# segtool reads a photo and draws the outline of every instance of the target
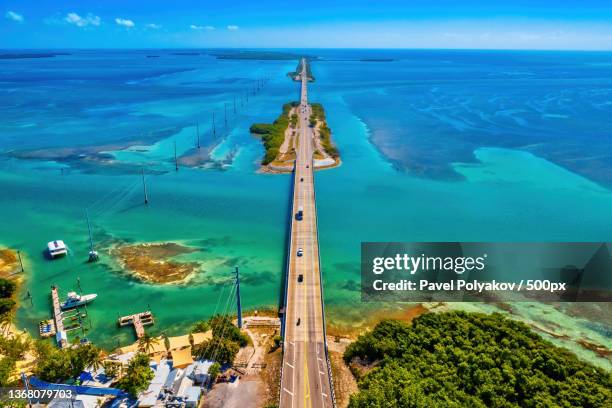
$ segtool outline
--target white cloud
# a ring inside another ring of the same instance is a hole
[[[229,30],[234,31],[239,29],[239,26],[235,25],[228,25],[227,28]]]
[[[13,11],[7,11],[5,15],[6,18],[13,21],[18,22],[20,23],[24,21],[23,15],[17,13]]]
[[[115,18],[115,20],[116,24],[129,28],[131,28],[135,26],[135,24],[132,20],[128,19],[120,18]]]
[[[64,20],[70,24],[75,25],[79,27],[94,26],[99,26],[101,22],[100,17],[89,13],[84,17],[79,16],[77,13],[72,12],[67,14]]]
[[[206,27],[192,24],[191,26],[190,24],[190,28],[193,30],[202,30]]]
[[[158,24],[152,23],[148,24],[146,24],[146,28],[154,29],[158,29],[162,28],[162,26]]]
[[[215,27],[210,25],[208,25],[204,27],[206,30],[211,31],[215,30]]]

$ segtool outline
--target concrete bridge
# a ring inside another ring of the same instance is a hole
[[[320,265],[313,164],[314,132],[309,123],[311,108],[308,103],[307,84],[307,61],[302,58],[301,85],[301,102],[299,108],[299,124],[297,156],[294,170],[293,209],[291,219],[291,235],[290,239],[285,300],[283,359],[280,396],[280,408],[307,407],[335,407],[330,368],[325,337],[325,323]]]

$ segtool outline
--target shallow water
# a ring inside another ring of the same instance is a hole
[[[116,317],[151,307],[157,319],[150,331],[174,333],[222,308],[233,266],[241,266],[243,304],[247,309],[278,305],[290,191],[290,177],[255,173],[263,151],[258,140],[247,134],[250,123],[272,121],[284,102],[298,98],[298,87],[284,76],[296,67],[294,61],[225,61],[206,56],[163,55],[153,61],[145,58],[146,52],[81,52],[75,55],[42,60],[14,60],[0,62],[5,79],[0,85],[2,120],[0,124],[1,244],[22,250],[26,254],[27,285],[33,305],[23,295],[17,324],[33,331],[38,320],[49,317],[48,287],[56,283],[63,292],[76,288],[77,276],[84,292],[98,292],[99,298],[88,308],[93,326],[86,337],[108,347],[133,341],[132,330],[115,328]],[[380,55],[371,51],[326,51],[317,52],[326,59],[312,65],[316,81],[311,87],[311,100],[323,103],[342,156],[342,167],[316,173],[321,251],[328,319],[331,323],[355,325],[365,322],[364,311],[373,312],[385,305],[362,305],[359,294],[359,250],[361,241],[609,241],[612,222],[611,161],[607,161],[611,138],[602,136],[610,109],[612,68],[590,62],[612,59],[609,54],[594,53],[580,59],[572,54],[489,54],[386,51],[396,62],[360,62],[361,55]],[[202,262],[202,270],[188,284],[169,286],[145,284],[132,280],[108,254],[108,248],[120,242],[159,242],[174,241],[200,250],[180,258]],[[95,163],[68,154],[53,161],[15,159],[25,150],[82,145],[107,152]],[[214,149],[206,169],[173,168],[174,141],[179,157],[195,148],[195,122],[199,122],[203,145]],[[610,322],[589,326],[564,314],[568,327],[580,327],[581,336],[611,348]],[[65,239],[73,255],[50,263],[41,256],[47,240]],[[95,239],[102,253],[98,264],[86,264],[88,245],[84,209],[89,208]],[[270,82],[242,108],[241,99],[261,76],[270,76]],[[518,313],[526,319],[546,320],[549,313],[517,306]],[[142,205],[141,165],[146,167],[150,205]],[[610,364],[568,341],[562,344],[603,365]],[[217,136],[210,134],[212,111],[216,113]],[[224,127],[224,103],[228,103],[228,127]],[[235,96],[239,102],[236,116],[231,107]],[[493,307],[475,304],[476,309],[489,310]]]

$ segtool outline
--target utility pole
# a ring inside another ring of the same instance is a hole
[[[241,304],[240,289],[240,285],[239,268],[237,267],[235,268],[236,280],[236,285],[237,307],[237,320],[238,328],[242,330],[242,313]]]
[[[17,253],[20,264],[22,274],[24,272],[24,268],[23,264],[20,250],[18,250]]]
[[[146,205],[148,204],[148,200],[147,191],[146,185],[144,172],[144,168],[141,168],[142,179],[144,196],[144,204]]]
[[[177,152],[176,141],[174,141],[174,152],[175,166],[175,170],[177,171],[179,170],[177,156]]]
[[[215,114],[213,111],[212,116],[212,122],[213,132],[213,136],[217,135],[216,134],[215,119]]]
[[[199,123],[196,123],[196,127],[197,143],[197,148],[199,149],[201,148],[200,143],[199,127]]]

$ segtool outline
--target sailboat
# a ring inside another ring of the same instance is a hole
[[[92,235],[91,227],[88,215],[88,213],[87,208],[85,211],[88,229],[90,245],[89,256],[88,262],[95,262],[99,259],[98,252],[94,250],[93,240]]]

